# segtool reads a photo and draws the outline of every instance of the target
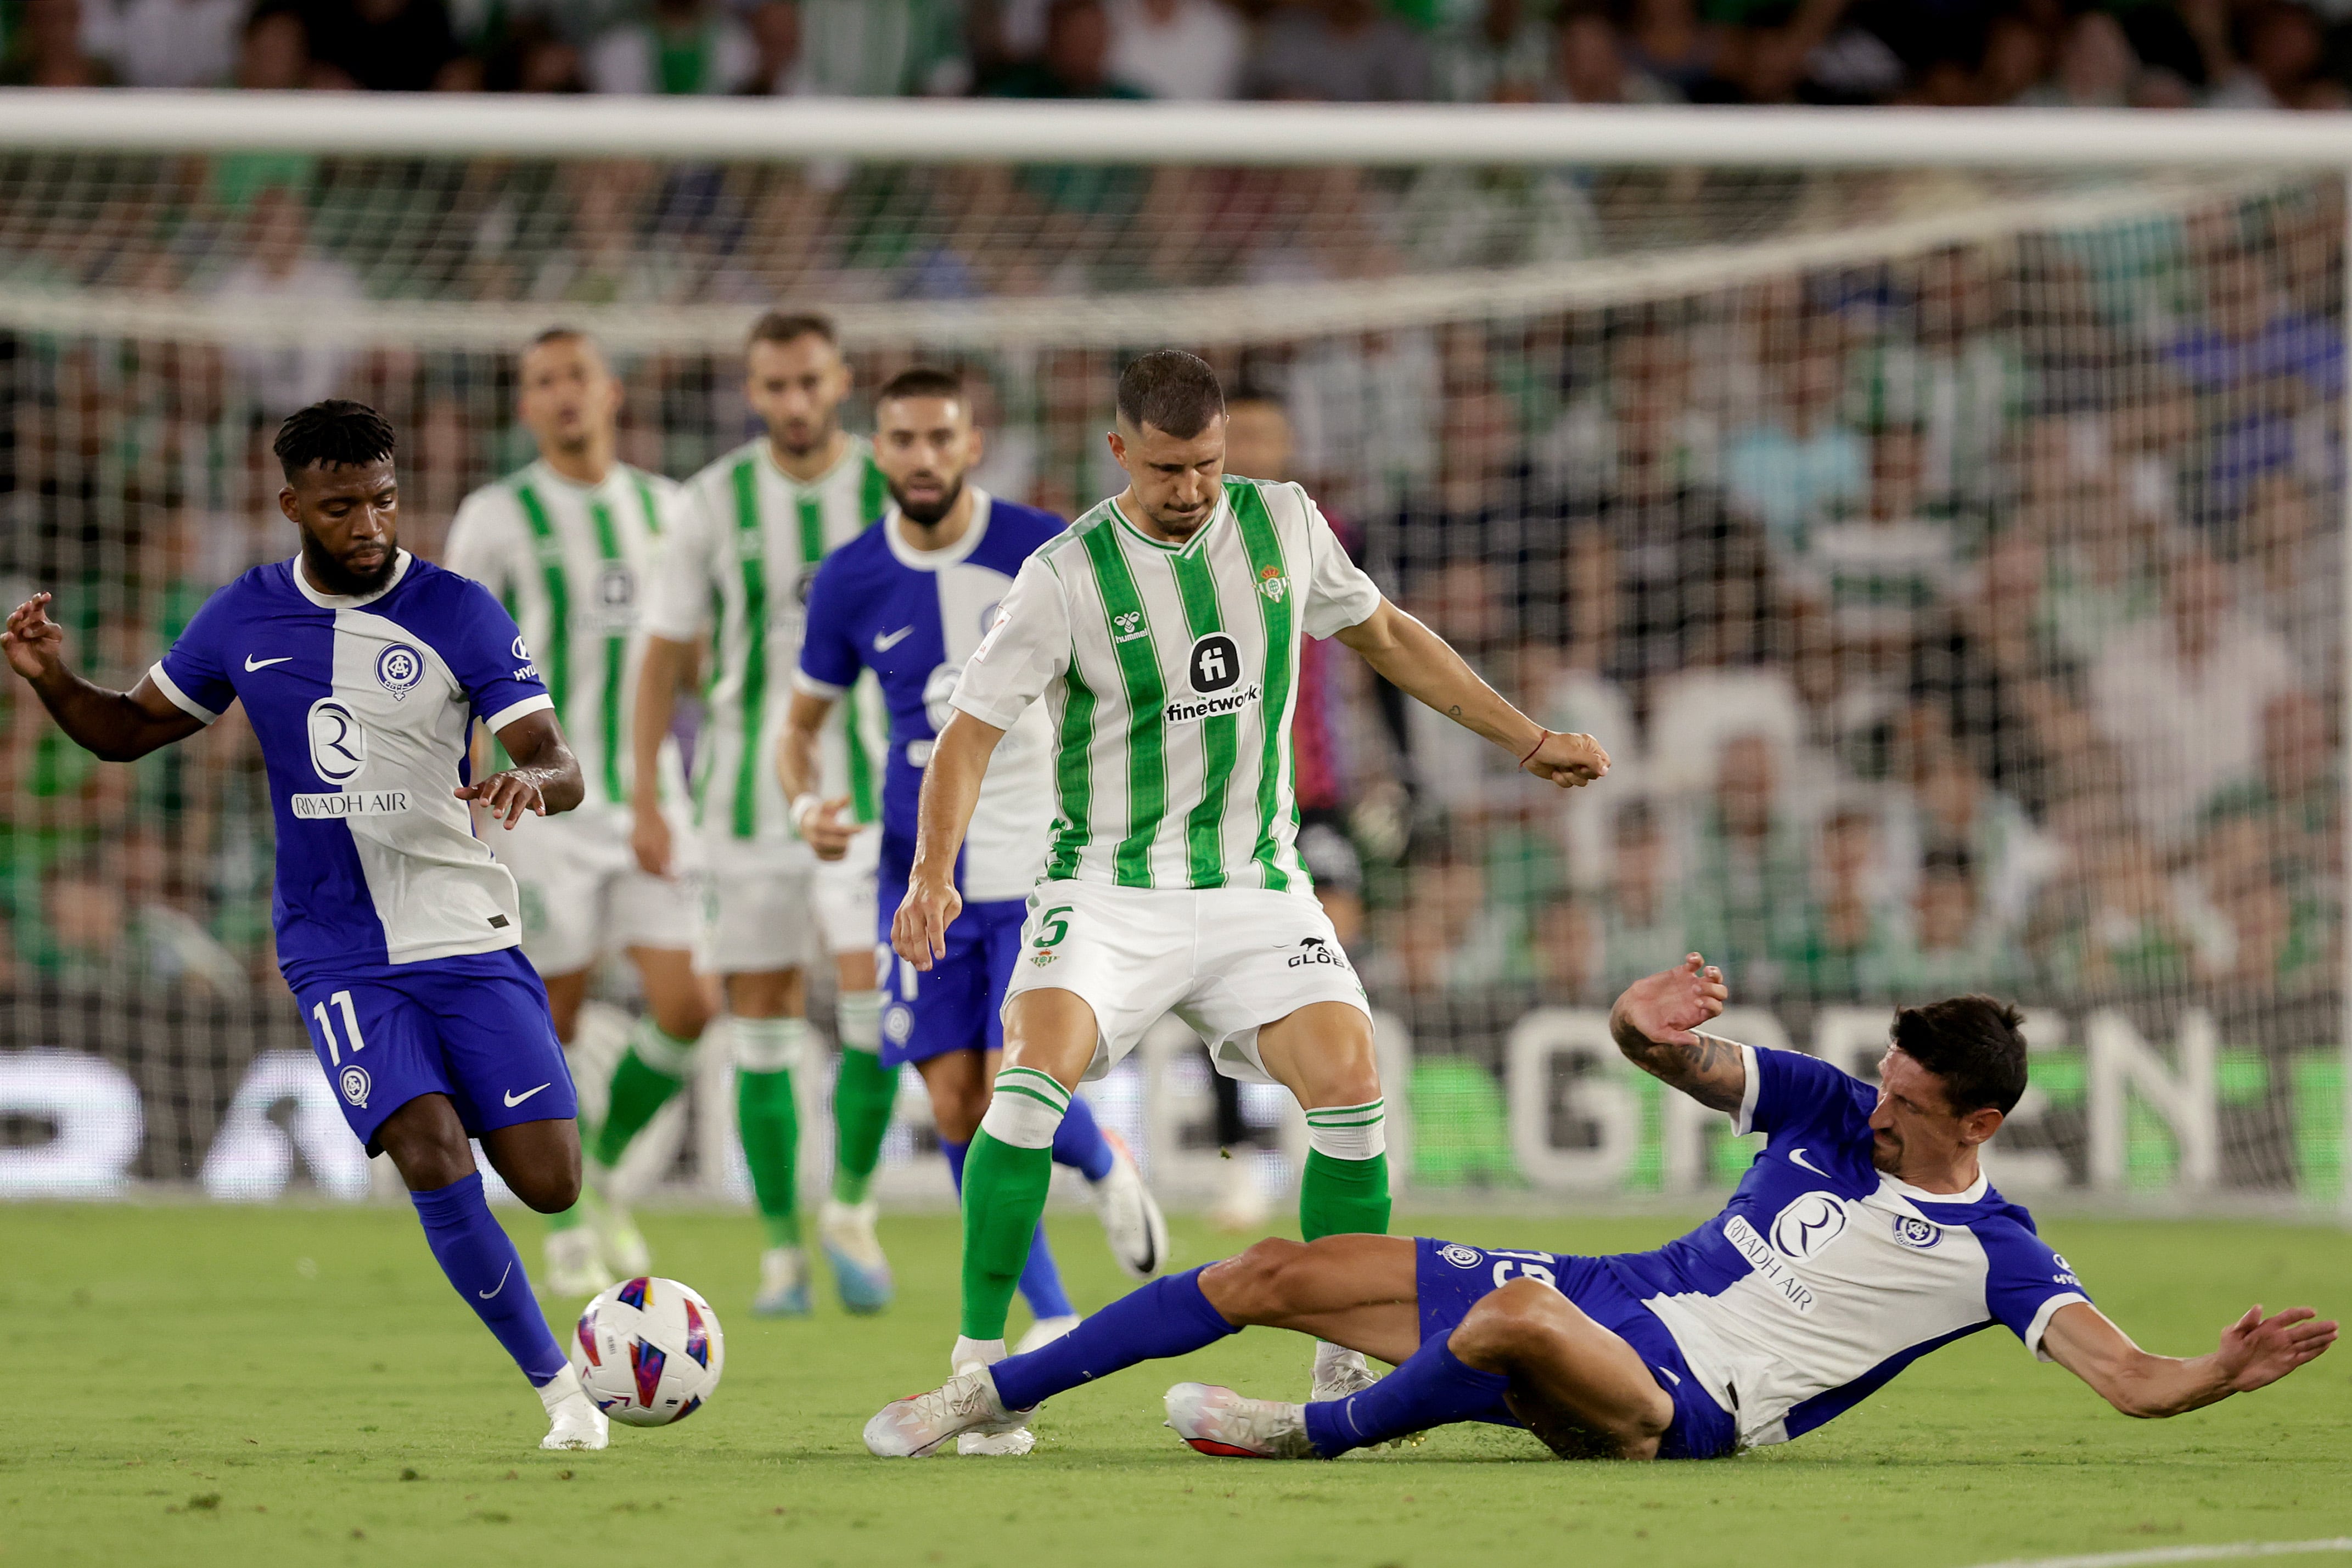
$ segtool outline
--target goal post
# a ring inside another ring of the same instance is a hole
[[[558,319],[594,333],[628,383],[623,455],[682,478],[748,434],[736,361],[751,315],[782,300],[832,313],[862,387],[921,357],[966,371],[992,436],[983,485],[1074,515],[1118,485],[1099,440],[1122,358],[1177,341],[1287,418],[1288,466],[1339,518],[1381,582],[1542,719],[1601,733],[1620,769],[1563,805],[1327,660],[1306,806],[1336,888],[1360,883],[1361,962],[1426,1186],[1670,1198],[1721,1186],[1747,1150],[1613,1059],[1600,1018],[1612,986],[1696,945],[1728,957],[1748,1036],[1868,1070],[1892,1001],[1984,987],[2029,1004],[2035,1085],[1994,1162],[2004,1188],[2094,1204],[2352,1206],[2352,1057],[2341,836],[2347,817],[2346,268],[2352,132],[2324,118],[2217,114],[714,101],[0,92],[0,434],[14,454],[0,580],[71,595],[76,656],[127,681],[226,575],[285,550],[266,448],[276,417],[320,394],[374,402],[402,432],[408,538],[430,553],[459,497],[530,455],[510,413],[516,347]],[[364,1189],[268,953],[268,785],[230,725],[173,757],[119,770],[71,756],[12,684],[1,908],[12,950],[0,1034],[0,1195],[196,1181],[221,1197]],[[1199,1064],[1165,1041],[1105,1102],[1179,1185],[1204,1172]],[[717,1074],[667,1176],[724,1193],[732,1178]],[[937,1186],[902,1128],[899,1191]]]

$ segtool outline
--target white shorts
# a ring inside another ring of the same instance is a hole
[[[1102,1078],[1163,1015],[1172,1012],[1203,1039],[1218,1072],[1244,1082],[1273,1082],[1257,1051],[1257,1030],[1314,1002],[1341,1002],[1370,1015],[1365,992],[1319,904],[1313,896],[1259,889],[1159,890],[1068,881],[1041,883],[1030,897],[1006,1003],[1027,989],[1065,988],[1086,999],[1096,1015],[1099,1037],[1086,1079]]]
[[[814,902],[818,929],[828,951],[835,955],[873,952],[878,945],[877,909],[877,872],[880,841],[880,825],[872,823],[851,839],[846,854],[840,861],[814,862]]]
[[[698,967],[720,975],[768,973],[803,967],[815,954],[816,915],[813,905],[814,854],[802,843],[757,841],[705,844],[707,866],[703,879],[702,941],[698,952]]]
[[[627,818],[601,812],[591,816],[561,815],[546,819],[525,815],[511,832],[494,825],[484,830],[485,837],[518,882],[524,954],[541,975],[569,975],[587,968],[601,957],[633,947],[690,951],[698,936],[696,898],[688,877],[657,878],[641,871],[630,848]]]

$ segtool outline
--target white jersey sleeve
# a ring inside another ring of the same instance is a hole
[[[1071,621],[1059,576],[1041,556],[1033,556],[1024,562],[1001,606],[994,624],[967,662],[950,701],[954,707],[999,729],[1010,729],[1022,715],[1067,667],[1071,653]]]
[[[490,486],[474,491],[462,501],[451,524],[441,562],[445,569],[479,582],[509,603],[512,602],[514,580],[519,570],[515,551],[519,541],[511,503],[504,500],[503,486]]]
[[[711,608],[717,546],[721,538],[703,486],[696,484],[664,498],[666,517],[643,608],[642,625],[646,633],[677,643],[693,642],[708,622]]]
[[[1301,489],[1307,510],[1311,575],[1302,624],[1307,634],[1320,642],[1368,620],[1378,611],[1383,598],[1379,589],[1348,554],[1324,516]]]

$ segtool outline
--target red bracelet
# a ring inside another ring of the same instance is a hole
[[[1552,737],[1555,733],[1542,728],[1538,740],[1527,755],[1519,759],[1518,767],[1524,768],[1528,761],[1533,758],[1546,741]]]

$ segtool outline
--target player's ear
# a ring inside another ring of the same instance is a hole
[[[1111,455],[1123,470],[1129,470],[1129,461],[1126,444],[1119,432],[1115,429],[1108,433],[1107,438]]]
[[[299,525],[300,520],[296,492],[290,481],[281,486],[278,498],[281,513],[288,520]]]
[[[1959,1118],[1961,1139],[1964,1145],[1976,1145],[1989,1142],[2005,1120],[2003,1113],[1996,1108],[1985,1107]]]

